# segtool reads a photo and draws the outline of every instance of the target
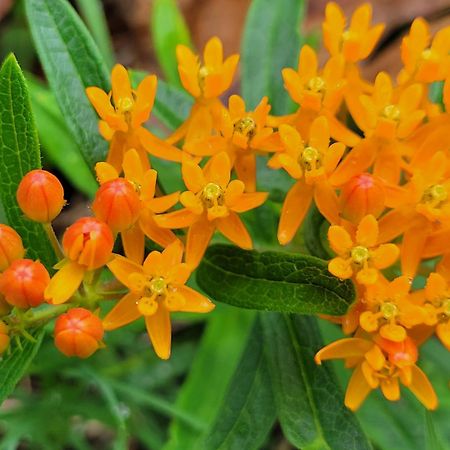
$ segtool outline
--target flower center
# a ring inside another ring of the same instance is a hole
[[[394,317],[398,314],[398,308],[394,303],[388,302],[384,302],[381,307],[380,310],[384,318],[388,320]]]
[[[446,189],[443,185],[437,184],[429,187],[425,190],[421,200],[422,203],[430,204],[431,207],[438,207],[442,202],[446,201],[448,197],[448,193]]]
[[[222,188],[218,184],[214,183],[208,183],[201,192],[201,198],[206,208],[210,208],[214,206],[222,206],[224,203],[224,192]]]
[[[400,110],[398,106],[396,105],[391,104],[384,107],[382,114],[384,117],[390,120],[397,121],[400,119]]]
[[[433,55],[433,51],[430,49],[426,49],[422,51],[421,55],[422,59],[427,60],[428,60],[432,59]]]
[[[352,248],[351,252],[351,256],[352,262],[356,264],[357,265],[363,265],[370,257],[370,253],[368,249],[368,248],[361,246],[357,246]]]
[[[152,279],[149,284],[149,287],[153,294],[160,295],[162,295],[166,293],[167,287],[166,281],[162,277],[159,277]]]
[[[198,79],[199,85],[202,91],[204,89],[206,77],[211,74],[211,69],[210,69],[206,66],[201,66],[198,72]]]
[[[130,112],[132,108],[134,103],[132,98],[128,97],[123,97],[118,100],[116,107],[119,113],[125,113]]]
[[[255,135],[256,131],[256,124],[253,118],[249,117],[244,117],[236,122],[234,125],[234,131],[244,135],[248,137],[250,139]]]
[[[317,169],[321,166],[321,153],[316,148],[312,147],[306,147],[301,154],[300,160],[300,164],[308,171],[312,170]]]
[[[314,91],[312,92],[320,93],[324,91],[326,86],[325,80],[321,77],[316,76],[316,77],[311,78],[308,82],[307,86],[309,90]]]

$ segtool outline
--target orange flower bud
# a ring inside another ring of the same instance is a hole
[[[113,249],[114,239],[110,228],[103,222],[95,218],[90,217],[86,217],[78,220],[68,228],[64,234],[62,242],[65,254],[70,260],[75,261],[89,270],[96,269],[106,264],[109,260]]]
[[[141,206],[139,197],[131,183],[124,178],[117,178],[103,184],[97,191],[92,207],[96,217],[102,220],[115,232],[120,232],[129,228],[138,220],[141,209]]]
[[[58,179],[52,174],[44,170],[32,170],[23,177],[18,187],[16,196],[19,206],[28,218],[35,221],[45,223],[51,222],[61,211],[65,203],[63,187]]]
[[[380,336],[376,340],[377,345],[386,353],[388,354],[389,361],[393,364],[398,367],[402,367],[411,365],[415,364],[418,358],[418,350],[416,345],[410,337],[406,337],[406,339],[400,342],[395,342],[384,338]]]
[[[0,291],[4,296],[6,301],[10,304],[17,307],[22,308],[36,307],[44,302],[44,291],[50,280],[49,274],[44,266],[39,261],[35,261],[28,259],[21,259],[13,262],[7,270],[1,275],[0,282]]]
[[[55,335],[55,345],[61,353],[67,356],[76,356],[80,358],[86,358],[92,355],[99,347],[104,334],[102,323],[100,319],[90,311],[83,308],[74,308],[63,314],[56,320],[54,333]]]
[[[363,217],[370,214],[377,218],[383,212],[385,205],[385,195],[382,183],[378,178],[368,173],[363,173],[352,178],[342,187],[340,196],[341,210],[344,218],[354,223],[359,223]]]
[[[17,232],[12,228],[4,224],[0,224],[0,271],[4,271],[15,260],[23,258],[25,253],[21,238]]]
[[[9,330],[7,325],[2,321],[0,321],[0,354],[2,353],[8,348],[10,340],[9,333],[8,335]]]

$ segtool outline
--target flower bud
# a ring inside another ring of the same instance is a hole
[[[346,219],[354,223],[359,223],[364,216],[371,214],[377,218],[382,213],[385,207],[385,195],[382,183],[378,178],[368,173],[363,173],[352,178],[342,187],[340,197],[342,215]]]
[[[106,264],[109,260],[113,249],[114,239],[110,228],[103,222],[95,218],[90,217],[86,217],[78,220],[68,228],[64,234],[62,242],[64,251],[68,259],[74,261],[90,270],[96,269]]]
[[[7,325],[2,321],[0,321],[0,354],[2,353],[8,348],[10,340],[9,333],[8,335],[9,330]]]
[[[26,216],[32,220],[39,222],[46,223],[51,222],[61,211],[65,203],[63,187],[58,179],[52,174],[44,170],[32,170],[23,177],[18,187],[16,196],[19,206]]]
[[[105,183],[98,189],[92,207],[95,214],[99,219],[104,221],[114,232],[120,232],[129,228],[138,220],[141,209],[141,206],[139,197],[131,183],[127,180],[123,178],[116,178]]]
[[[0,277],[0,291],[4,296],[6,301],[10,304],[17,307],[22,308],[36,307],[44,302],[44,292],[50,280],[49,274],[44,266],[39,261],[35,261],[28,259],[21,259],[13,262]]]
[[[398,367],[402,367],[409,366],[415,364],[418,358],[418,351],[417,346],[414,342],[410,337],[406,337],[403,341],[399,342],[395,342],[384,338],[379,336],[376,341],[378,346],[386,353],[388,354],[389,361],[393,364]]]
[[[4,224],[0,224],[0,272],[3,272],[15,260],[23,258],[25,253],[21,238],[17,232],[12,228]]]
[[[76,356],[80,358],[86,358],[90,356],[99,348],[104,332],[101,320],[91,312],[83,308],[74,308],[63,314],[56,320],[54,332],[55,338],[55,345],[61,353],[67,356]]]

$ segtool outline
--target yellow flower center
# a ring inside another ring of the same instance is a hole
[[[432,207],[438,207],[442,203],[446,201],[448,197],[448,193],[446,189],[443,185],[438,184],[428,187],[424,192],[420,203],[425,203],[430,205]]]
[[[206,66],[201,66],[198,72],[198,79],[199,85],[201,90],[203,90],[205,85],[205,81],[208,75],[210,75],[212,71],[211,70],[211,69]]]
[[[250,139],[255,135],[256,131],[256,124],[253,118],[249,117],[244,117],[236,122],[234,125],[234,131],[244,135],[248,137]]]
[[[222,188],[218,184],[214,183],[208,183],[201,192],[201,198],[206,208],[210,208],[216,206],[222,206],[224,203],[224,192]]]
[[[326,87],[326,83],[324,79],[321,77],[316,76],[316,77],[311,78],[308,82],[307,86],[309,90],[314,91],[312,92],[320,93],[324,91]]]
[[[351,258],[353,263],[359,266],[363,265],[370,257],[370,253],[368,249],[368,248],[361,246],[357,246],[352,248],[351,253]]]
[[[152,279],[149,284],[149,287],[152,292],[153,293],[159,296],[165,294],[167,289],[167,285],[165,280],[161,277],[157,277],[157,278]]]
[[[132,98],[128,97],[123,97],[118,100],[116,107],[116,108],[119,113],[125,113],[130,112],[133,107],[134,102]]]
[[[384,302],[381,307],[380,310],[384,318],[388,320],[394,317],[398,314],[398,308],[394,303],[388,302]]]
[[[309,171],[317,169],[321,167],[322,163],[322,156],[318,149],[308,146],[302,151],[300,158],[300,163],[304,168],[305,170]]]
[[[347,41],[351,39],[355,39],[356,37],[355,33],[354,33],[349,30],[347,30],[342,33],[342,37],[343,41]]]
[[[433,51],[430,49],[426,49],[422,51],[421,56],[423,60],[428,60],[432,59],[434,55],[433,56]]]
[[[398,106],[396,105],[391,104],[384,107],[382,114],[384,117],[390,120],[397,121],[400,119],[400,110]]]

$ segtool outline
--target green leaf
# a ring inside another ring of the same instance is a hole
[[[76,188],[90,197],[93,197],[98,187],[93,175],[82,156],[80,151],[72,136],[68,130],[52,92],[43,85],[34,79],[30,76],[27,76],[27,83],[30,95],[31,104],[35,117],[40,141],[43,148],[43,152],[47,157],[51,163],[55,165],[71,183]]]
[[[242,92],[249,108],[254,108],[263,96],[267,95],[272,106],[272,113],[283,114],[290,112],[292,103],[287,93],[284,89],[281,70],[286,67],[293,67],[297,65],[297,59],[302,41],[300,27],[304,14],[305,0],[280,0],[276,2],[269,0],[253,0],[248,13],[245,27],[242,48]]]
[[[0,405],[13,391],[17,383],[21,380],[38,351],[42,342],[43,337],[45,333],[43,328],[33,332],[34,342],[27,340],[22,344],[22,348],[16,345],[14,349],[8,356],[4,356],[0,361]]]
[[[188,116],[193,104],[192,98],[184,91],[174,86],[168,84],[161,80],[158,80],[157,92],[152,114],[171,130],[177,128]],[[131,76],[134,87],[146,76],[149,75],[145,72],[139,71],[132,71]]]
[[[266,359],[264,353],[262,328],[259,318],[257,317],[247,343],[246,348],[230,383],[226,394],[216,417],[216,421],[208,432],[201,447],[207,450],[260,449],[271,429],[276,418],[275,408],[271,384]]]
[[[443,93],[444,81],[438,81],[433,83],[429,86],[429,88],[428,97],[431,102],[439,104],[443,107]]]
[[[317,366],[314,361],[314,355],[323,346],[319,330],[314,318],[274,313],[269,313],[261,315],[263,326],[267,357],[273,388],[278,417],[285,436],[295,446],[304,450],[362,450],[371,448],[355,417],[343,404],[343,395],[332,371],[328,365]]]
[[[102,3],[100,0],[77,0],[76,3],[102,55],[108,67],[112,68],[115,59],[112,44]]]
[[[311,255],[327,260],[332,258],[330,251],[324,244],[327,238],[323,228],[324,224],[328,224],[326,220],[320,213],[316,205],[314,203],[309,211],[304,224],[303,229],[304,245],[305,243],[306,248]]]
[[[188,46],[192,46],[189,31],[182,15],[175,0],[154,0],[151,19],[151,31],[156,54],[159,63],[163,71],[165,76],[170,83],[181,87],[178,72],[178,65],[176,57],[176,47],[179,43]]]
[[[108,74],[98,49],[83,23],[67,0],[25,0],[26,11],[33,38],[45,73],[67,125],[79,147],[89,167],[93,170],[95,163],[106,158],[107,143],[100,135],[98,131],[98,118],[85,93],[85,89],[90,86],[96,86],[108,91],[109,87]]]
[[[16,201],[16,194],[17,188],[23,176],[31,170],[41,167],[39,145],[30,105],[25,79],[17,62],[14,55],[10,55],[3,64],[0,71],[0,196],[8,224],[20,234],[27,252],[27,256],[33,259],[40,259],[49,270],[56,262],[54,252],[42,226],[25,218]]]
[[[353,284],[349,281],[341,281],[328,272],[326,262],[312,256],[271,251],[259,253],[255,251],[246,251],[233,246],[217,244],[210,247],[207,251],[197,272],[197,281],[200,287],[215,300],[239,307],[260,310],[307,314],[320,314],[340,315],[345,314],[350,304],[354,301],[355,295]]]
[[[216,416],[226,392],[228,384],[234,372],[242,353],[254,319],[254,314],[237,309],[224,307],[217,308],[212,314],[191,367],[189,374],[177,396],[176,407],[183,410],[198,422],[203,424],[203,430],[210,426]],[[169,440],[163,450],[183,450],[197,447],[201,434],[198,430],[175,418],[169,429]]]

